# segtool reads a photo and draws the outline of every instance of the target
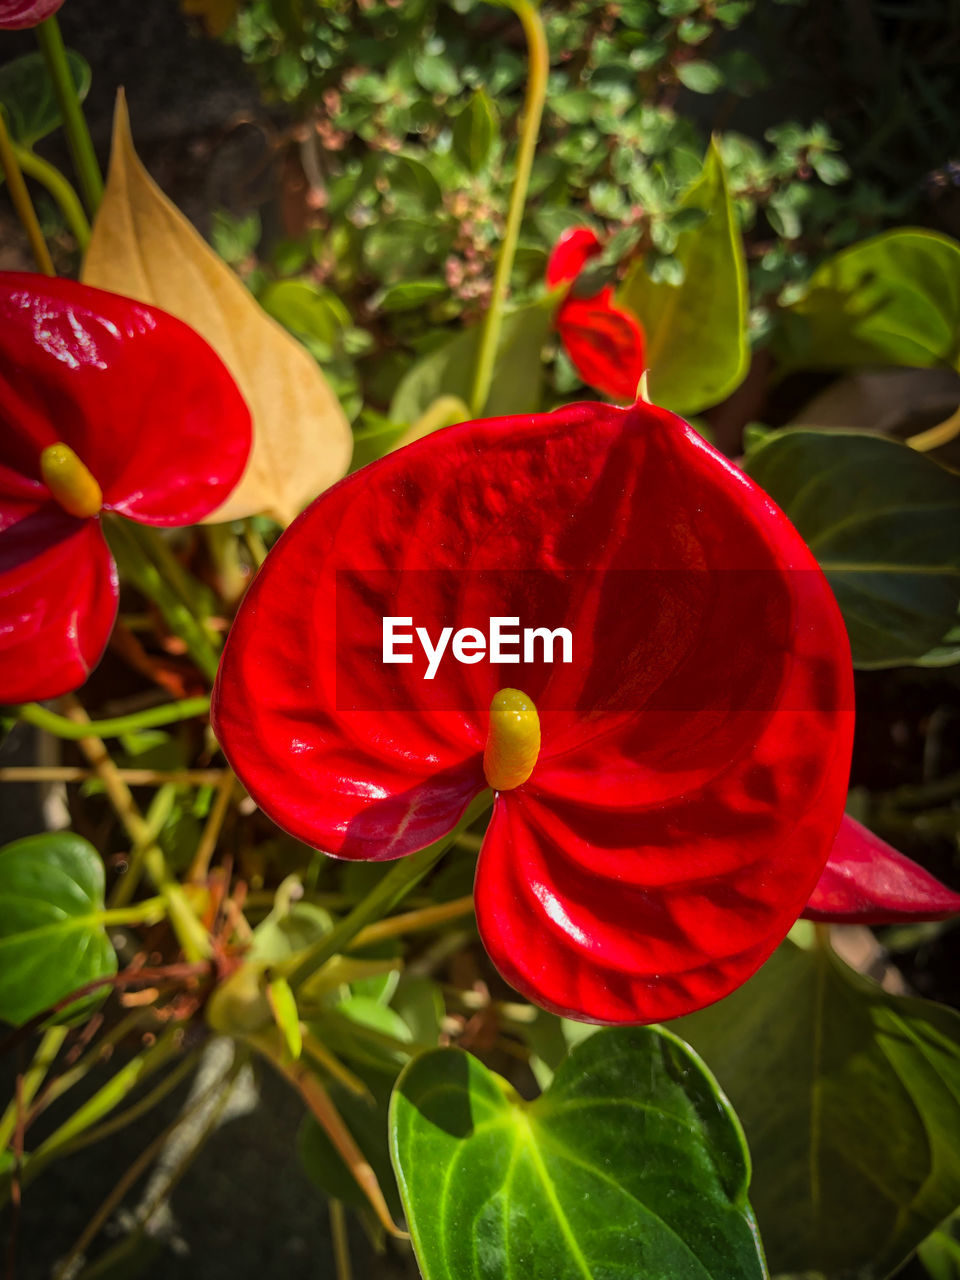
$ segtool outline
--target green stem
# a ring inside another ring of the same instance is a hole
[[[497,263],[490,304],[485,318],[469,407],[475,417],[482,414],[490,391],[503,318],[503,312],[516,252],[546,95],[549,72],[549,50],[542,21],[531,0],[501,0],[504,4],[515,12],[523,27],[528,47],[529,69],[515,173],[504,236]]]
[[[81,251],[85,251],[90,240],[91,228],[82,204],[72,185],[56,167],[29,149],[11,140],[14,154],[23,172],[44,186],[56,202]]]
[[[146,729],[174,723],[208,714],[210,697],[202,696],[172,702],[127,715],[79,724],[55,713],[37,703],[24,704],[14,709],[16,718],[64,739],[119,737]]]
[[[399,859],[365,897],[327,934],[311,947],[298,955],[296,964],[287,976],[294,992],[334,955],[340,953],[363,927],[385,915],[407,895],[456,841],[462,830],[469,826],[490,807],[491,792],[485,791],[472,802],[457,827],[439,840],[419,851]]]
[[[157,605],[169,627],[182,639],[198,668],[211,683],[215,679],[219,662],[218,654],[206,630],[183,601],[176,589],[149,555],[133,524],[115,516],[109,520],[103,519],[104,530],[119,565],[139,590]]]
[[[38,270],[49,276],[55,276],[55,270],[31,199],[3,113],[0,110],[0,165],[6,178],[9,194],[18,218],[27,236]]]
[[[163,828],[171,815],[178,795],[178,788],[172,784],[167,784],[156,791],[144,817],[145,827],[141,836],[134,841],[126,871],[115,882],[107,902],[109,908],[124,908],[132,899],[140,883],[149,849],[155,845]]]
[[[48,69],[60,110],[65,134],[86,206],[91,218],[95,215],[103,196],[103,180],[77,92],[63,40],[56,17],[50,17],[36,28],[37,39]]]

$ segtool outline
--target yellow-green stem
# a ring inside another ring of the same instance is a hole
[[[34,208],[2,111],[0,111],[0,165],[6,178],[9,194],[18,218],[27,236],[34,259],[39,270],[49,276],[55,276],[55,269]]]
[[[514,11],[522,24],[528,47],[528,77],[514,180],[504,235],[497,263],[489,308],[485,318],[469,407],[475,417],[482,414],[489,395],[502,324],[504,308],[517,247],[546,95],[549,72],[549,50],[542,21],[532,0],[501,0],[505,5]]]
[[[91,234],[91,228],[82,204],[72,185],[56,167],[28,148],[12,141],[13,150],[22,172],[44,186],[56,202],[82,253],[86,250]]]
[[[64,131],[87,209],[91,217],[95,216],[103,196],[103,180],[79,98],[56,17],[50,17],[36,28],[37,39],[49,73],[60,110]]]
[[[202,696],[172,702],[127,715],[79,724],[36,703],[24,704],[14,709],[15,717],[61,738],[67,739],[119,737],[146,729],[174,723],[207,714],[210,704],[209,697]]]
[[[906,443],[915,450],[921,452],[928,452],[947,444],[960,435],[960,408],[959,408],[945,420],[934,426],[907,438]]]

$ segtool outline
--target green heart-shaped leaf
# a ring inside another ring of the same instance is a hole
[[[800,429],[769,433],[748,450],[744,469],[774,498],[796,525],[828,577],[844,616],[856,665],[863,667],[881,667],[917,662],[936,651],[942,664],[950,662],[950,651],[938,649],[956,623],[960,588],[960,478],[923,454],[888,438],[853,432]]]
[[[807,1273],[833,1280],[885,1280],[960,1200],[960,1016],[952,1010],[922,1000],[893,996],[848,968],[827,948],[802,949],[787,942],[748,984],[716,1005],[678,1021],[675,1028],[707,1057],[742,1117],[755,1167],[752,1195],[773,1273]]]
[[[946,236],[921,229],[907,228],[887,232],[855,245],[825,262],[812,276],[804,296],[780,314],[774,349],[784,368],[839,368],[884,364],[924,367],[947,365],[960,369],[960,244]]]
[[[512,1276],[541,1280],[749,1280],[767,1275],[747,1196],[750,1163],[737,1119],[701,1061],[675,1036],[657,1028],[617,1028],[598,1032],[574,1051],[559,1068],[551,1086],[533,1104],[522,1101],[509,1084],[462,1050],[441,1049],[422,1055],[400,1074],[390,1111],[392,1157],[418,1261],[426,1280],[499,1280]]]
[[[22,145],[30,147],[56,129],[61,122],[60,110],[44,58],[40,52],[26,54],[0,67],[0,105],[6,117],[11,135]],[[91,68],[80,54],[70,49],[66,55],[79,100],[85,99],[91,83]]]
[[[117,958],[103,926],[104,902],[104,868],[98,853],[88,842],[68,831],[29,837],[0,848],[0,1019],[18,1026],[86,984],[117,972]]]

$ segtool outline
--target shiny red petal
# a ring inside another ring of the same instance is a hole
[[[115,566],[97,521],[72,519],[50,502],[6,529],[0,541],[0,703],[9,704],[52,698],[81,686],[105,649],[116,617],[118,592]]]
[[[845,816],[838,832],[827,864],[802,914],[805,918],[826,923],[890,924],[905,921],[934,921],[960,913],[960,895],[950,890],[925,870],[850,817]]]
[[[64,0],[0,0],[0,29],[13,30],[35,27],[58,11]]]
[[[479,864],[476,899],[483,938],[505,976],[538,1002],[576,1016],[605,1021],[651,1021],[689,1011],[726,994],[761,964],[797,917],[822,870],[842,815],[852,733],[852,674],[843,623],[825,580],[795,530],[768,498],[677,417],[643,403],[629,410],[587,403],[542,416],[469,423],[435,434],[361,471],[318,499],[281,539],[248,594],[226,647],[214,701],[214,724],[231,764],[269,815],[306,841],[339,856],[384,858],[414,851],[451,828],[483,780],[480,763],[490,696],[505,684],[524,689],[539,707],[544,743],[532,776],[519,790],[500,796]],[[427,625],[475,625],[498,613],[556,626],[559,614],[578,638],[571,666],[444,665],[429,685],[415,666],[384,668],[379,661],[379,619],[393,613]]]
[[[39,452],[58,439],[71,446],[100,483],[106,506],[142,523],[170,526],[194,523],[222,503],[241,477],[251,446],[250,414],[227,369],[206,342],[185,324],[154,308],[71,281],[21,273],[0,273],[0,514],[10,490],[10,472],[32,485],[40,485]]]
[[[566,350],[578,372],[588,385],[615,399],[632,402],[637,398],[639,384],[645,370],[644,333],[635,317],[612,304],[613,289],[607,288],[592,299],[569,298],[560,306],[556,319],[556,327]]]
[[[597,255],[601,249],[600,242],[593,231],[585,227],[573,227],[562,233],[550,255],[546,271],[546,282],[549,288],[575,279],[589,259]]]

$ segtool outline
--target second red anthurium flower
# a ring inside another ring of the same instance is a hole
[[[556,313],[555,324],[565,350],[585,383],[616,400],[632,402],[637,398],[639,385],[645,371],[645,339],[642,327],[634,315],[615,304],[613,286],[608,284],[582,297],[578,291],[577,278],[589,262],[601,253],[601,244],[593,231],[585,227],[574,227],[564,232],[557,241],[547,264],[546,281],[550,289],[564,283],[570,286]]]
[[[0,273],[0,704],[51,698],[79,687],[102,654],[115,621],[118,591],[116,569],[101,528],[100,513],[115,513],[137,523],[165,527],[195,523],[224,501],[243,474],[251,444],[251,416],[232,378],[214,351],[188,326],[161,311],[94,288],[32,274]]]
[[[476,796],[490,788],[494,807],[476,870],[475,903],[481,939],[505,979],[543,1007],[579,1018],[607,1022],[651,1022],[683,1014],[720,998],[744,981],[784,938],[820,877],[843,813],[853,726],[852,669],[844,626],[827,583],[793,526],[764,494],[676,416],[641,402],[631,409],[580,403],[549,414],[466,423],[429,436],[361,470],[320,497],[281,537],[244,601],[225,649],[214,697],[214,724],[225,753],[258,804],[292,834],[341,859],[394,859],[424,848],[453,829]]]

